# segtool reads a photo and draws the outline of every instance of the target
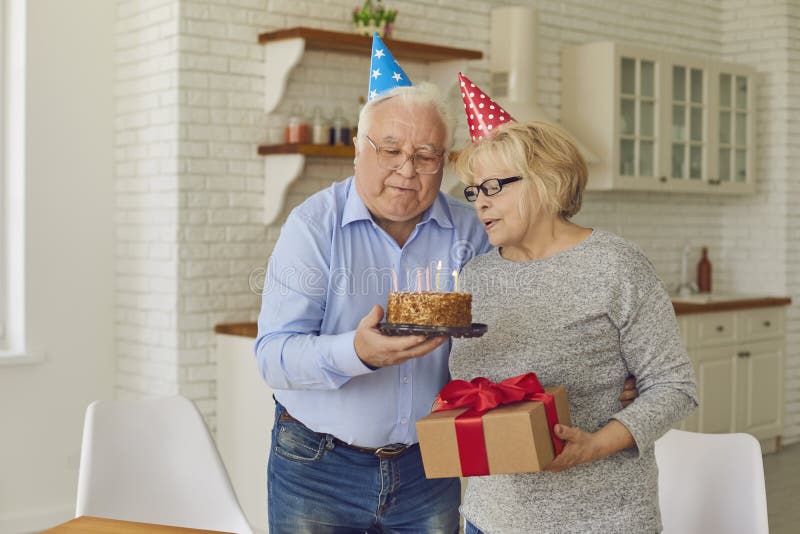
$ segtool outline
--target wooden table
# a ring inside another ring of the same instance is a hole
[[[147,533],[156,534],[219,534],[219,531],[204,530],[135,522],[87,516],[81,516],[45,531],[45,533],[60,534],[141,534]]]

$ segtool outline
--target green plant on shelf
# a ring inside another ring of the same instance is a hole
[[[371,36],[374,32],[378,32],[379,36],[383,38],[387,38],[391,35],[392,26],[395,21],[398,11],[394,9],[389,9],[384,6],[381,0],[365,0],[363,7],[353,9],[352,19],[355,26],[355,32],[364,35]]]

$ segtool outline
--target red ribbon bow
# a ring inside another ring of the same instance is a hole
[[[482,415],[495,407],[525,400],[543,402],[556,457],[563,449],[563,441],[555,436],[554,427],[559,422],[553,395],[546,394],[535,373],[527,373],[495,383],[483,377],[477,377],[469,382],[462,380],[454,380],[445,385],[436,398],[436,406],[433,411],[441,411],[469,407],[470,409],[455,418],[456,433],[463,476],[476,476],[489,474],[488,461],[483,432]]]

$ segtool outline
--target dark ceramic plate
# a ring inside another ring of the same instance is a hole
[[[456,327],[434,326],[404,324],[384,323],[379,323],[377,328],[382,334],[391,336],[414,335],[426,335],[431,336],[446,335],[454,337],[481,337],[487,330],[487,324],[474,323],[469,327]]]

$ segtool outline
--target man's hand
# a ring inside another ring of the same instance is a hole
[[[354,341],[354,348],[359,358],[367,365],[374,368],[399,364],[410,359],[424,356],[449,340],[448,336],[439,336],[431,338],[424,336],[383,336],[376,327],[383,317],[384,312],[381,306],[375,305],[371,311],[361,320],[356,330]]]
[[[634,401],[639,395],[638,389],[636,387],[636,378],[633,376],[629,376],[624,383],[624,388],[619,398],[623,408],[626,407]]]

